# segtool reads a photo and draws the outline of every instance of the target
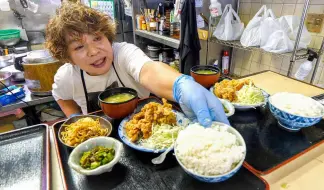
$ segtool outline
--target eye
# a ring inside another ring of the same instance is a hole
[[[100,36],[98,36],[94,38],[94,41],[99,41],[103,38]]]
[[[75,48],[73,49],[77,51],[83,48],[83,46],[81,45],[79,46],[78,46]]]

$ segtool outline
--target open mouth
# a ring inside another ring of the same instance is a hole
[[[98,60],[91,64],[92,66],[96,68],[100,68],[104,66],[106,62],[106,57],[102,58]]]

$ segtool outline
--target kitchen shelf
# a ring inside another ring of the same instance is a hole
[[[250,51],[258,51],[261,53],[266,54],[270,54],[279,57],[290,57],[292,56],[292,52],[288,53],[274,53],[265,51],[262,49],[258,47],[245,47],[241,45],[240,41],[225,41],[214,38],[212,38],[208,41],[223,45],[239,49]],[[307,49],[300,49],[302,50],[298,50],[296,54],[296,60],[304,59],[308,57]],[[317,50],[313,50],[317,52],[319,51]]]
[[[157,32],[152,32],[141,30],[137,30],[136,29],[135,34],[144,38],[146,38],[162,44],[172,47],[177,49],[179,47],[180,41],[180,40],[173,38],[167,35],[162,35]]]

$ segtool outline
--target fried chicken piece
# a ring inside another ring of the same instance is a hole
[[[214,94],[218,97],[220,98],[230,100],[228,101],[233,102],[237,101],[237,97],[236,92],[240,90],[244,85],[248,85],[251,83],[253,86],[253,83],[251,79],[245,79],[243,80],[224,80],[219,83],[216,83],[214,87]]]
[[[129,137],[132,142],[135,142],[142,137],[145,139],[149,138],[152,134],[152,128],[153,124],[163,124],[161,123],[169,124],[171,125],[176,124],[176,117],[175,113],[172,112],[172,105],[167,103],[167,100],[163,98],[162,101],[163,101],[163,105],[159,104],[160,103],[152,102],[147,104],[142,108],[140,112],[134,115],[132,119],[125,124],[125,128],[127,136]]]

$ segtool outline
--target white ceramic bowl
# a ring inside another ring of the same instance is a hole
[[[174,150],[176,158],[181,167],[183,168],[185,172],[194,178],[200,181],[210,183],[215,183],[224,181],[232,177],[241,167],[243,163],[246,156],[246,145],[244,140],[241,134],[234,128],[230,126],[223,123],[218,122],[214,122],[215,124],[227,126],[228,127],[228,131],[236,136],[240,144],[240,145],[244,146],[245,150],[244,156],[242,160],[231,170],[223,174],[219,175],[210,176],[202,175],[195,173],[187,168],[180,160],[177,155],[177,143],[176,141],[175,146]]]
[[[117,140],[113,138],[109,137],[95,137],[97,138],[92,138],[78,145],[72,152],[69,157],[68,164],[72,169],[81,174],[86,175],[98,175],[106,172],[110,172],[115,164],[117,164],[121,157],[121,154],[123,150],[123,144]],[[100,166],[99,167],[92,170],[85,169],[81,167],[79,163],[80,159],[81,158],[83,153],[92,149],[97,146],[111,147],[115,149],[115,156],[113,160],[107,164]]]
[[[225,113],[227,117],[231,117],[230,116],[234,115],[235,111],[235,109],[232,103],[227,100],[223,99],[219,99],[224,106],[229,112],[227,113]]]

